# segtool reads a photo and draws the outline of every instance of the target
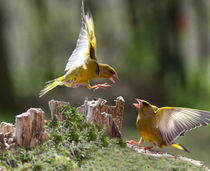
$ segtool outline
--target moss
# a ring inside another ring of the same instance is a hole
[[[20,148],[10,150],[5,153],[0,154],[0,170],[72,170],[140,170],[154,170],[152,169],[161,170],[201,170],[183,161],[171,159],[158,159],[142,155],[135,153],[126,147],[124,142],[119,139],[110,139],[103,135],[103,126],[96,124],[88,123],[82,115],[77,112],[75,108],[69,106],[65,106],[57,109],[65,115],[67,121],[58,121],[48,122],[44,128],[51,134],[51,138],[38,147],[26,149]]]

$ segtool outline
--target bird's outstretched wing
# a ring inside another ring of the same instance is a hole
[[[185,132],[197,127],[202,126],[207,126],[210,122],[210,112],[199,110],[186,108],[172,107],[162,107],[164,108],[159,108],[156,112],[156,119],[157,127],[160,131],[162,135],[163,139],[167,146],[174,142],[175,139],[179,136]]]
[[[87,9],[86,19],[89,36],[90,42],[90,57],[91,59],[95,59],[96,61],[96,40],[94,26],[93,18],[91,12]]]
[[[65,68],[65,72],[66,71],[71,69],[72,70],[76,68],[77,67],[81,66],[85,67],[85,65],[90,58],[95,59],[96,59],[96,40],[95,36],[94,29],[93,19],[90,12],[87,13],[87,15],[85,15],[84,6],[84,0],[82,0],[81,14],[82,22],[81,30],[77,42],[75,50],[74,50],[69,59]]]

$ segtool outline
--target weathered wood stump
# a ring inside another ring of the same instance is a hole
[[[51,119],[54,120],[60,120],[60,121],[65,119],[65,116],[61,113],[57,111],[57,108],[62,106],[69,105],[71,104],[68,102],[61,101],[57,101],[53,99],[51,100],[50,100],[48,104],[49,104],[49,106],[51,113]]]
[[[15,125],[16,129],[15,134],[16,140],[18,145],[22,147],[34,147],[41,144],[42,142],[47,140],[49,137],[47,133],[45,132],[44,131],[43,124],[44,126],[44,119],[45,119],[44,115],[44,111],[43,111],[39,108],[31,108],[26,112],[17,116],[16,117],[16,121]]]
[[[45,132],[43,127],[45,122],[45,118],[44,113],[40,108],[31,108],[26,112],[22,114],[16,116],[15,127],[13,124],[2,122],[0,125],[0,153],[12,147],[20,146],[23,147],[34,147],[49,139],[49,135]],[[81,113],[86,117],[87,121],[106,125],[105,126],[105,135],[111,137],[122,138],[121,132],[124,107],[124,100],[121,96],[116,99],[116,106],[112,106],[106,105],[107,101],[103,99],[92,100],[92,101],[85,100],[83,105],[77,108],[77,111]],[[58,112],[56,108],[62,106],[69,105],[69,103],[55,100],[50,100],[49,105],[51,112],[51,116],[52,120],[65,120],[65,117],[62,112]]]
[[[81,106],[77,108],[77,111],[84,115],[89,122],[97,123],[105,125],[105,135],[110,137],[113,138],[121,138],[122,136],[121,132],[122,126],[123,114],[125,101],[124,100],[121,96],[116,99],[116,106],[112,106],[106,105],[107,101],[103,99],[100,98],[96,100],[88,101],[88,99],[85,99],[84,104]]]
[[[10,123],[2,122],[0,125],[0,152],[4,152],[4,151],[9,149],[10,148],[15,146],[15,129],[14,125]]]
[[[0,131],[1,133],[5,133],[9,132],[14,133],[15,132],[15,128],[13,124],[4,122],[1,122],[0,127]]]
[[[121,96],[116,99],[116,106],[112,106],[106,105],[107,101],[103,99],[99,98],[100,99],[90,101],[86,98],[84,102],[84,104],[79,107],[77,107],[77,111],[84,115],[88,122],[98,123],[101,124],[105,125],[105,135],[110,137],[113,138],[121,138],[122,136],[121,132],[122,126],[123,113],[124,109],[124,105],[125,101],[124,100]],[[60,107],[65,105],[69,105],[69,103],[67,102],[58,101],[54,100],[49,101],[49,105],[51,112],[51,116],[52,120],[65,120],[65,116],[61,113],[57,111],[57,107]]]

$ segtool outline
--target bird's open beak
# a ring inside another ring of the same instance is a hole
[[[119,78],[117,74],[114,74],[113,76],[108,79],[113,82],[114,84],[115,82],[114,78],[117,78],[119,81]]]
[[[136,101],[139,103],[133,103],[134,107],[137,107],[135,108],[139,109],[143,106],[142,101],[142,100],[136,98]]]

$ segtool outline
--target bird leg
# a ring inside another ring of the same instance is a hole
[[[131,140],[132,141],[127,141],[127,143],[131,144],[133,147],[135,144],[140,145],[145,141],[141,138],[140,138],[139,142]]]
[[[108,87],[110,87],[112,86],[106,83],[102,84],[98,84],[93,86],[88,87],[91,89],[95,89],[92,91],[95,91],[99,89],[100,88],[104,89]]]
[[[141,137],[138,143],[140,144],[143,144],[144,141]]]
[[[153,146],[150,146],[146,147],[142,147],[139,149],[146,150],[144,151],[149,150],[155,147]]]
[[[127,141],[127,143],[131,144],[133,147],[136,143],[136,145],[140,145],[143,144],[144,141],[141,137],[139,141],[139,142],[131,140],[132,141]],[[140,149],[145,150],[145,151],[151,149],[155,147],[153,146],[150,146],[146,147],[140,147]]]
[[[139,145],[139,142],[132,140],[126,142],[130,144],[133,146],[136,144],[137,145]]]

